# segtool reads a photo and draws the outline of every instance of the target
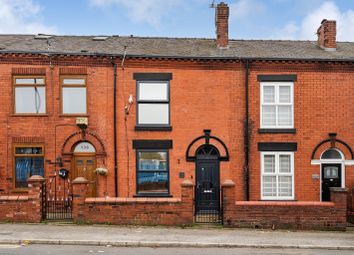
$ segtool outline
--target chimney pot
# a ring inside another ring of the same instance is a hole
[[[227,48],[229,42],[228,29],[229,23],[228,25],[229,13],[229,8],[227,4],[223,2],[222,2],[217,5],[216,10],[215,24],[216,26],[216,42],[218,47],[221,48]]]
[[[335,20],[331,20],[323,19],[320,26],[317,31],[318,38],[317,45],[321,48],[327,51],[335,51],[336,49],[336,22]]]

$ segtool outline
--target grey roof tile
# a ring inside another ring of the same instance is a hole
[[[249,58],[272,59],[287,59],[346,60],[354,60],[354,42],[337,42],[337,51],[329,52],[319,48],[314,41],[291,41],[269,40],[230,40],[228,49],[217,49],[215,39],[181,38],[134,37],[109,36],[105,41],[98,41],[92,40],[94,36],[54,36],[47,40],[43,39],[34,39],[34,35],[0,35],[0,52],[58,53],[65,54],[102,54],[123,55],[125,46],[127,47],[127,56],[136,56],[167,57],[198,58]]]

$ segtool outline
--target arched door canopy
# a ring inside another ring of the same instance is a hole
[[[102,141],[98,135],[91,131],[87,130],[86,130],[84,136],[81,131],[77,131],[73,133],[69,136],[67,138],[64,142],[62,147],[61,150],[62,155],[70,155],[74,152],[77,145],[84,142],[91,144],[93,146],[97,156],[104,156],[106,155],[106,151],[104,143]]]
[[[218,159],[221,161],[229,161],[229,153],[227,148],[225,144],[222,140],[217,137],[213,136],[210,135],[211,131],[212,130],[204,130],[204,135],[198,137],[191,142],[188,147],[186,153],[186,159],[189,163],[190,162],[196,161],[197,155],[201,153],[209,153],[209,152],[216,156],[217,154]],[[200,143],[200,142],[204,140],[204,143]]]
[[[329,133],[329,139],[326,139],[319,143],[314,149],[312,153],[311,160],[315,159],[317,151],[318,151],[321,146],[327,143],[330,143],[330,149],[336,149],[336,143],[341,144],[348,152],[348,153],[353,161],[354,160],[354,156],[353,151],[349,145],[343,141],[336,138],[337,134],[335,133]],[[322,155],[323,157],[323,154]]]

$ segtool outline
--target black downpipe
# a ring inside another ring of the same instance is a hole
[[[249,191],[250,187],[249,182],[249,144],[250,140],[249,123],[249,78],[248,80],[249,72],[249,61],[247,58],[245,68],[245,112],[244,133],[244,149],[245,157],[244,168],[245,188],[245,192],[246,200],[249,201]]]
[[[114,100],[113,104],[114,110],[113,108],[114,114],[114,119],[113,123],[114,133],[114,166],[115,192],[115,197],[118,197],[118,179],[117,181],[118,175],[118,169],[117,150],[117,102],[116,98],[117,92],[117,64],[115,63],[113,64],[114,74]]]

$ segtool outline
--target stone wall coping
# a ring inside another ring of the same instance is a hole
[[[138,203],[180,203],[182,200],[179,198],[157,198],[153,197],[143,198],[142,197],[136,198],[113,197],[99,197],[95,198],[87,198],[85,199],[85,203],[115,203],[119,204]]]
[[[10,196],[0,196],[0,201],[27,201],[29,200],[29,196],[22,196],[12,195]]]
[[[344,192],[348,192],[348,189],[347,188],[335,187],[330,187],[330,191],[333,192],[338,192],[336,193]]]
[[[182,187],[192,187],[193,186],[193,182],[190,180],[184,180],[181,184]]]
[[[222,187],[234,187],[235,185],[235,184],[232,180],[228,179],[227,181],[226,179],[222,185]]]
[[[44,182],[45,180],[45,178],[39,175],[35,175],[31,176],[28,180],[28,182]]]
[[[87,184],[89,182],[86,178],[82,177],[77,177],[77,178],[73,180],[72,184]]]
[[[285,206],[318,206],[329,207],[334,206],[336,205],[332,202],[328,202],[310,201],[263,201],[238,201],[234,203],[236,204],[234,205],[241,206],[280,206],[278,207]]]

